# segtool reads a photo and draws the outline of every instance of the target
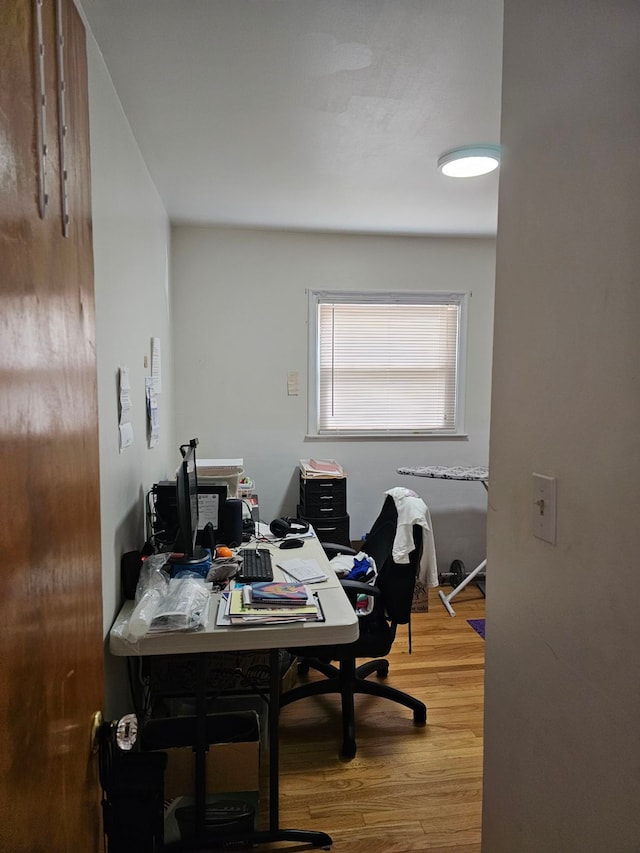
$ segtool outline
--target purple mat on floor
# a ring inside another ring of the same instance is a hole
[[[484,639],[485,637],[485,618],[481,619],[473,619],[467,620],[469,625]]]

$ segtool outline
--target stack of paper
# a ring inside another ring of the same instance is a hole
[[[274,603],[270,606],[262,602],[258,605],[246,602],[243,587],[235,587],[230,593],[227,599],[225,615],[232,625],[275,624],[286,622],[315,621],[322,621],[323,617],[317,597],[307,593],[306,603],[296,603],[288,605]]]
[[[294,558],[292,559],[279,559],[277,565],[284,571],[287,576],[300,583],[312,583],[327,580],[327,576],[315,559],[308,559]]]
[[[300,459],[300,467],[302,475],[305,479],[323,478],[343,478],[346,476],[344,470],[340,464],[334,460]]]

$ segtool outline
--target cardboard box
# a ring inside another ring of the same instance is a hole
[[[206,757],[206,781],[208,794],[224,792],[228,793],[254,791],[259,791],[259,767],[260,745],[257,740],[250,742],[211,744]],[[168,759],[165,775],[165,799],[170,800],[182,796],[194,796],[195,756],[191,747],[165,749]]]

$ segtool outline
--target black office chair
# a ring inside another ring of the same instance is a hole
[[[411,609],[417,572],[422,551],[422,529],[416,525],[413,530],[415,547],[407,565],[393,562],[392,551],[397,525],[397,513],[393,497],[387,496],[380,514],[362,545],[362,550],[374,559],[378,572],[375,586],[353,580],[341,580],[343,587],[354,604],[359,592],[373,597],[373,612],[359,618],[359,639],[352,643],[330,646],[320,646],[288,649],[299,658],[298,672],[303,675],[313,668],[326,676],[326,680],[315,681],[299,686],[281,694],[280,708],[309,696],[337,693],[341,694],[342,706],[343,740],[341,754],[348,759],[356,755],[354,694],[359,693],[383,697],[412,709],[415,725],[426,724],[427,710],[424,703],[401,691],[379,682],[368,681],[366,677],[375,672],[380,679],[388,676],[389,662],[383,658],[392,648],[398,625],[410,624]],[[322,544],[328,556],[356,552],[343,546]],[[375,658],[357,666],[356,658]],[[332,665],[330,661],[338,661],[338,667]]]

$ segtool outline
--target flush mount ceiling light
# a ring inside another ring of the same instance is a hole
[[[488,173],[496,169],[500,161],[500,147],[496,145],[477,145],[458,148],[445,153],[438,159],[438,168],[444,175],[452,177],[473,177]]]

